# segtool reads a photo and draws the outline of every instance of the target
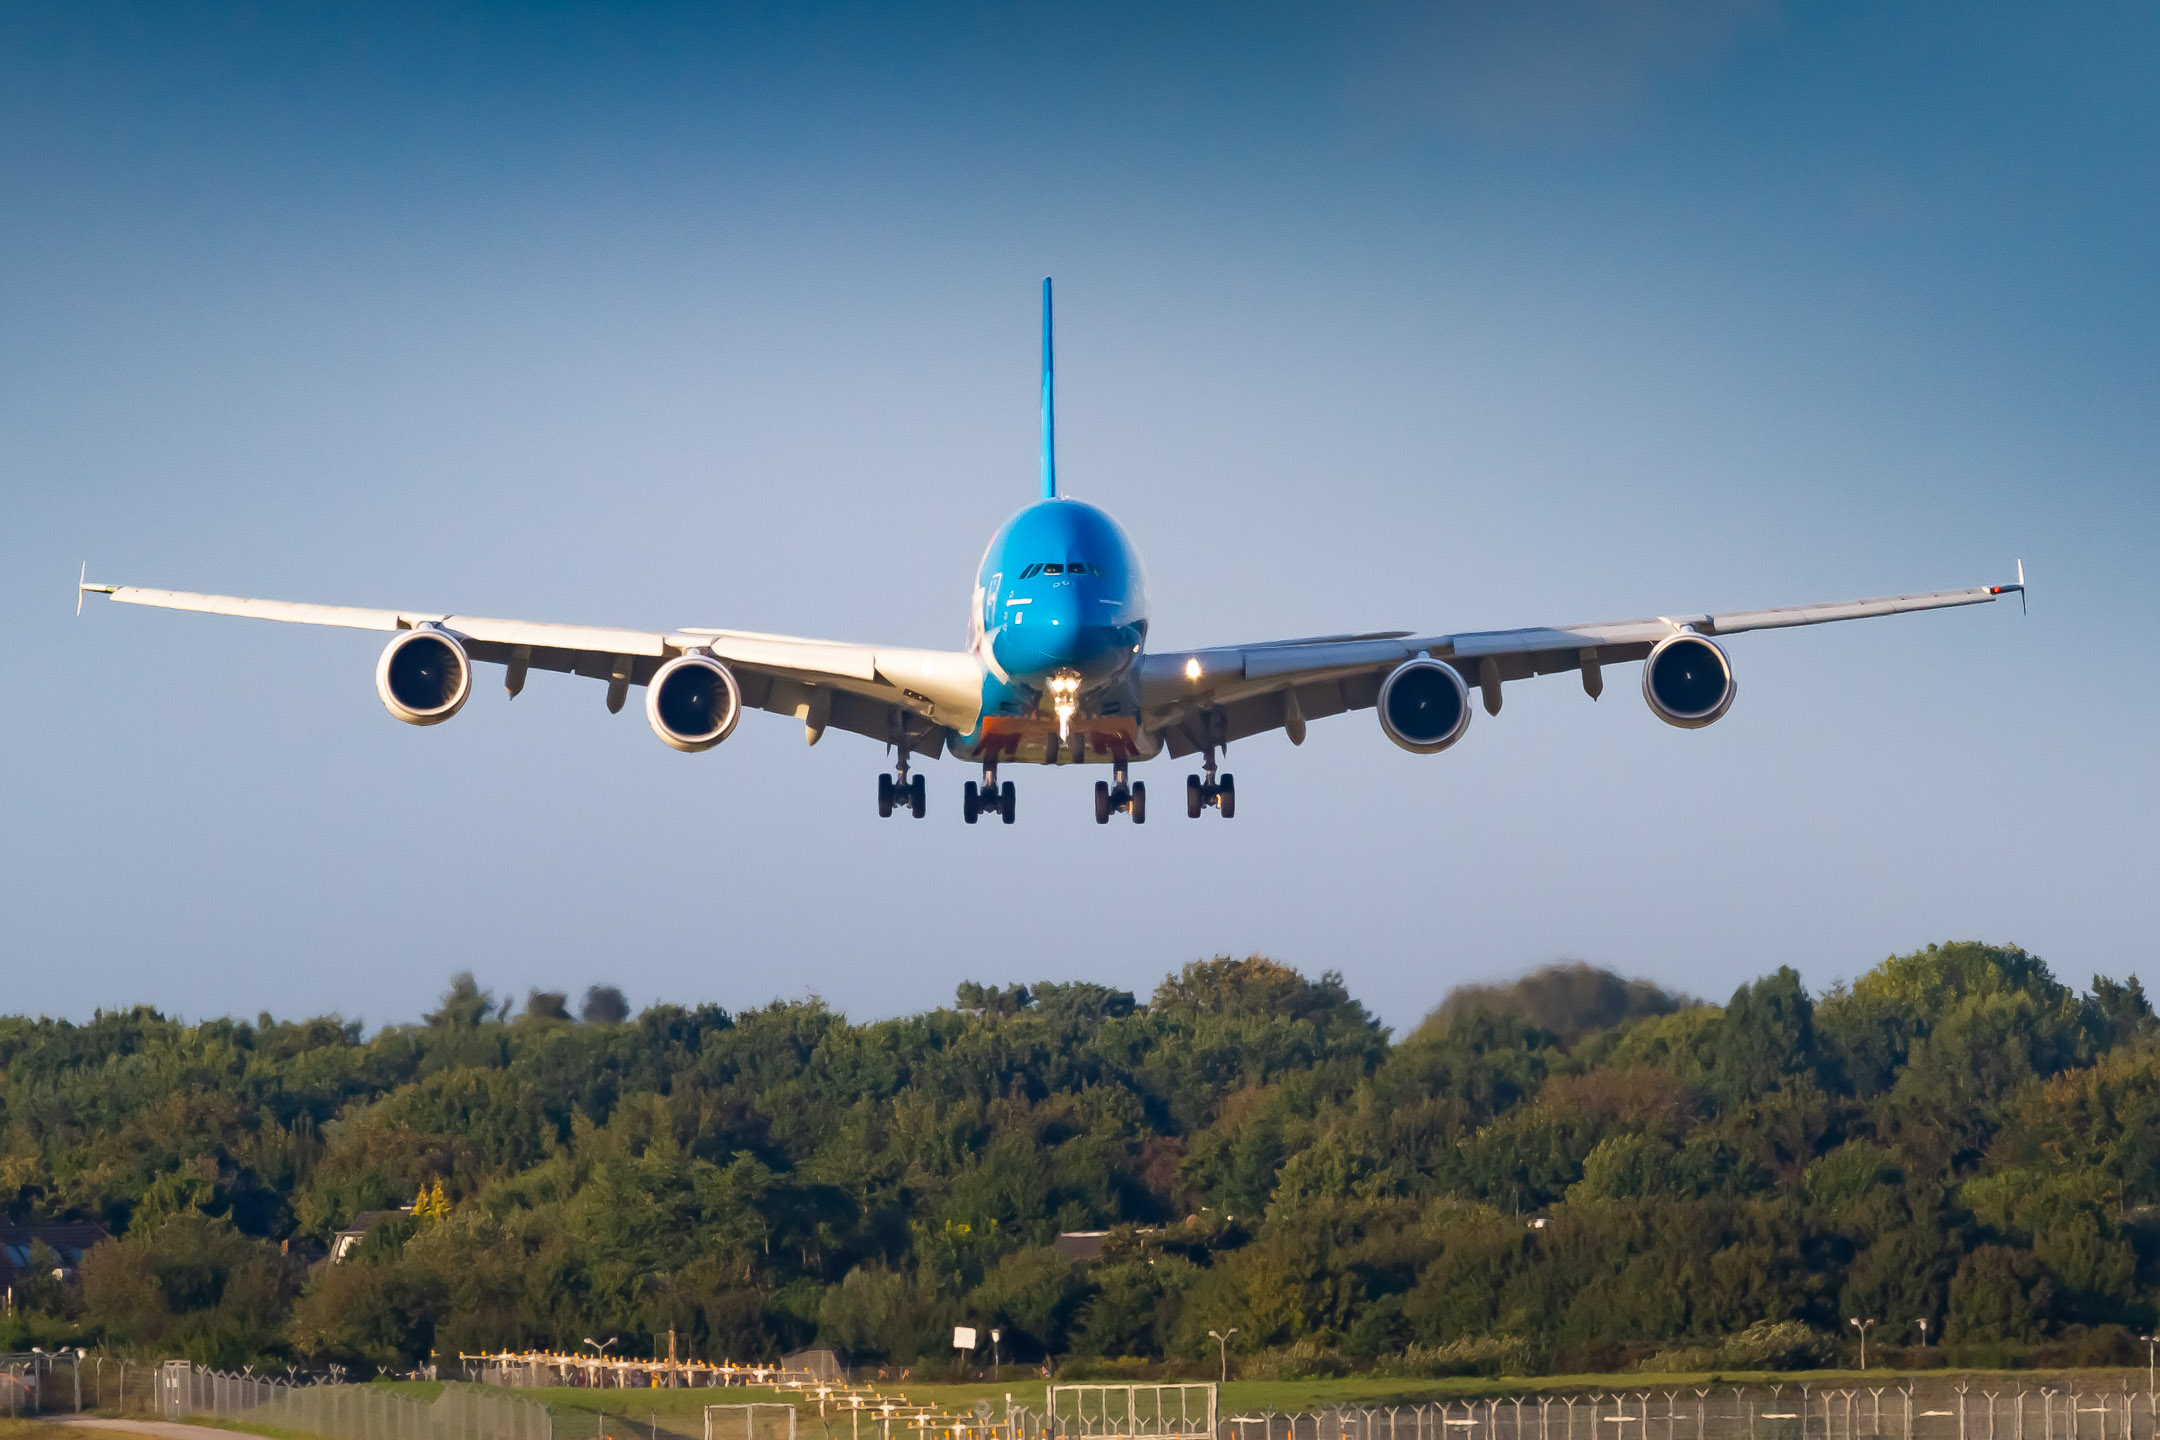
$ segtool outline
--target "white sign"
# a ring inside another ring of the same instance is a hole
[[[953,1345],[956,1350],[969,1351],[977,1347],[977,1331],[971,1327],[955,1327],[953,1334]]]

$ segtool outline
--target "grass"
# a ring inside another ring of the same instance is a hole
[[[1909,1378],[1941,1378],[1947,1371],[1870,1370],[1726,1371],[1713,1374],[1593,1373],[1527,1377],[1402,1378],[1361,1375],[1330,1379],[1262,1381],[1233,1379],[1219,1392],[1220,1415],[1302,1411],[1344,1405],[1384,1406],[1452,1402],[1502,1396],[1680,1389],[1741,1384],[1895,1385]],[[828,1431],[836,1440],[853,1440],[855,1430],[842,1409],[832,1406],[825,1426],[819,1427],[816,1400],[765,1388],[685,1389],[547,1387],[504,1392],[546,1405],[557,1419],[559,1440],[635,1440],[655,1434],[703,1438],[703,1409],[710,1404],[779,1403],[797,1405],[803,1440],[817,1440]],[[1002,1416],[1006,1397],[1039,1413],[1045,1404],[1044,1380],[1029,1378],[961,1384],[887,1382],[879,1393],[964,1414],[985,1400]],[[2144,1368],[2131,1371],[2078,1370],[2081,1377],[2132,1377],[2134,1388],[2143,1389]],[[424,1382],[394,1382],[397,1388],[431,1400],[441,1386]],[[2068,1371],[2014,1371],[2027,1384],[2038,1385]]]
[[[140,1435],[100,1429],[85,1425],[61,1425],[34,1418],[0,1418],[0,1440],[144,1440]]]
[[[1366,1375],[1304,1380],[1231,1380],[1219,1394],[1219,1415],[1304,1411],[1342,1405],[1401,1406],[1519,1395],[1690,1390],[1711,1385],[1842,1384],[1896,1385],[1907,1379],[1939,1379],[1951,1372],[1875,1369],[1794,1372],[1728,1371],[1712,1374],[1594,1373],[1525,1377],[1396,1378]],[[797,1406],[801,1440],[857,1440],[847,1412],[834,1405],[821,1426],[815,1397],[805,1401],[798,1392],[749,1387],[679,1389],[542,1387],[502,1391],[503,1396],[544,1404],[555,1417],[558,1440],[703,1440],[703,1410],[710,1404],[777,1403]],[[1045,1404],[1044,1380],[1033,1377],[962,1384],[889,1382],[879,1387],[880,1394],[964,1414],[986,1400],[995,1415],[1003,1415],[1006,1397],[1039,1413]],[[443,1390],[440,1382],[378,1381],[411,1398],[431,1401]],[[2133,1370],[2079,1369],[2075,1373],[2094,1382],[2126,1377],[2141,1391],[2147,1372],[2138,1366]],[[2004,1372],[1961,1370],[1965,1374],[2011,1374],[2027,1385],[2039,1385],[2073,1372],[2056,1370]],[[219,1422],[273,1440],[315,1440],[286,1431]],[[872,1440],[874,1432],[865,1426],[861,1440]]]

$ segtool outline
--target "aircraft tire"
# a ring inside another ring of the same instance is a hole
[[[1201,778],[1197,774],[1188,776],[1186,791],[1188,817],[1197,820],[1202,812],[1204,802]]]
[[[914,817],[919,819],[925,817],[927,789],[925,776],[917,775],[912,778],[908,788],[909,804]]]
[[[1227,820],[1235,816],[1235,800],[1234,777],[1228,773],[1224,773],[1220,782],[1219,789],[1218,804],[1222,817]]]
[[[1014,824],[1016,812],[1015,792],[1013,782],[1006,781],[1001,784],[998,800],[998,808],[1003,823],[1009,825]]]
[[[890,818],[894,802],[894,786],[891,774],[880,774],[878,785],[878,812],[881,818]]]
[[[963,817],[966,824],[973,825],[977,823],[979,814],[979,803],[978,788],[975,781],[970,780],[965,784],[963,794]]]
[[[1110,818],[1111,810],[1109,785],[1104,781],[1096,781],[1094,789],[1094,811],[1096,823],[1100,825],[1106,825]]]
[[[1130,814],[1133,824],[1144,824],[1146,817],[1146,790],[1144,782],[1134,782],[1131,788],[1130,807]]]

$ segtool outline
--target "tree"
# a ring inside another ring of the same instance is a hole
[[[629,1003],[621,990],[612,985],[596,984],[586,990],[580,1010],[580,1018],[588,1024],[607,1025],[620,1025],[629,1019],[631,1012]]]

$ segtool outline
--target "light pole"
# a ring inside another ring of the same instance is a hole
[[[1211,1329],[1207,1332],[1210,1337],[1218,1339],[1221,1361],[1221,1377],[1222,1383],[1227,1383],[1227,1338],[1239,1332],[1235,1326],[1226,1331],[1220,1332]]]
[[[994,1327],[989,1331],[993,1346],[993,1374],[994,1376],[1000,1364],[999,1355],[999,1349],[1002,1333],[1001,1328]]]
[[[1872,1318],[1865,1319],[1854,1317],[1849,1322],[1860,1334],[1860,1369],[1864,1372],[1867,1367],[1867,1353],[1866,1348],[1868,1331],[1877,1321]]]
[[[1927,1338],[1929,1327],[1929,1321],[1923,1318],[1918,1321],[1918,1325],[1921,1333],[1921,1347],[1926,1348],[1928,1343]]]
[[[607,1342],[597,1342],[586,1336],[581,1343],[594,1349],[596,1353],[595,1365],[592,1374],[593,1388],[599,1388],[598,1373],[598,1364],[604,1360],[607,1349],[617,1343],[619,1337],[611,1336]]]
[[[2148,1344],[2148,1394],[2152,1395],[2158,1387],[2155,1386],[2155,1357],[2156,1349],[2160,1349],[2160,1335],[2149,1334],[2138,1337]]]

